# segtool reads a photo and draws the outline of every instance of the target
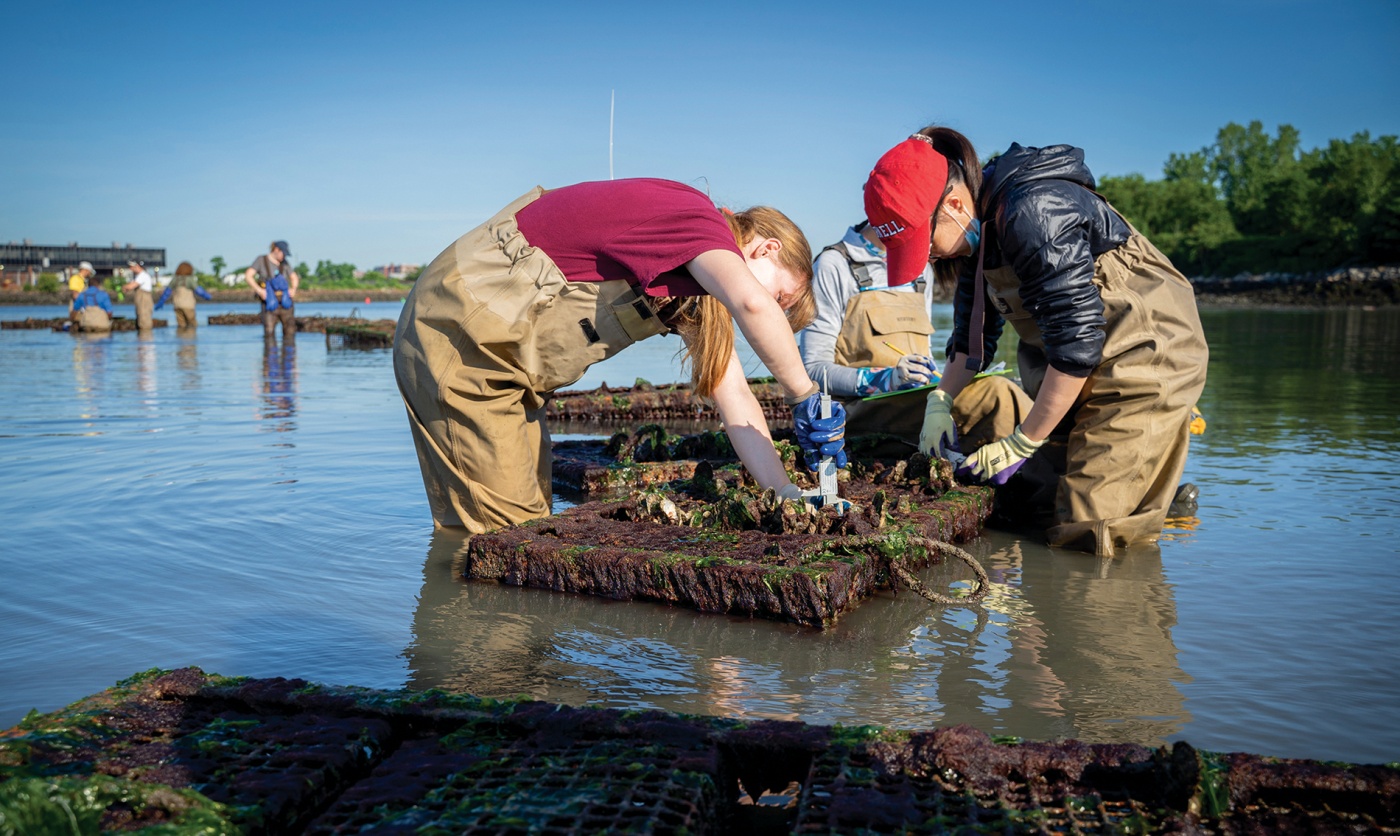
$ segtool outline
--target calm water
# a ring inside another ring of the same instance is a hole
[[[141,669],[194,664],[227,675],[284,676],[386,688],[439,686],[494,696],[524,694],[561,702],[914,728],[965,722],[999,735],[1156,743],[1183,738],[1208,749],[1367,762],[1400,760],[1400,692],[1394,663],[1400,632],[1400,312],[1207,311],[1213,363],[1203,405],[1210,430],[1195,440],[1186,478],[1202,486],[1199,517],[1154,546],[1108,562],[993,532],[971,545],[996,582],[986,610],[939,610],[910,594],[871,600],[830,631],[464,582],[453,575],[461,540],[433,532],[387,351],[330,350],[319,333],[265,351],[259,328],[202,326],[194,337],[160,328],[147,340],[130,333],[93,337],[3,330],[0,413],[0,729],[34,708],[50,711]],[[580,385],[675,379],[674,340],[652,340],[595,369]],[[0,318],[61,315],[57,308],[7,308]],[[400,306],[379,303],[359,309],[370,318],[396,318]],[[354,305],[307,305],[301,312],[346,315]],[[252,306],[204,305],[202,316]]]

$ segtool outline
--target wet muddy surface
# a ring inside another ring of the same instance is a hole
[[[373,832],[446,832],[471,834],[706,833],[880,834],[889,833],[1400,833],[1400,770],[1390,766],[1325,763],[1199,751],[1184,741],[1156,749],[1133,744],[1038,743],[992,737],[966,726],[916,731],[686,717],[661,712],[576,708],[525,700],[484,700],[462,695],[321,686],[298,679],[230,679],[187,669],[141,673],[59,712],[32,716],[0,736],[0,821],[37,834],[62,828],[122,830],[165,825],[176,832],[341,834]]]

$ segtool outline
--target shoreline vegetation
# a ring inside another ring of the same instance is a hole
[[[1243,273],[1230,277],[1194,277],[1190,279],[1200,306],[1383,307],[1400,305],[1400,264],[1363,267],[1351,267],[1303,273]],[[302,286],[296,295],[299,303],[328,302],[399,302],[410,292],[411,283],[396,287],[368,288],[319,288]],[[4,291],[0,293],[0,306],[67,305],[68,292]],[[212,303],[257,305],[258,300],[248,289],[211,290]]]
[[[1218,131],[1215,142],[1194,152],[1170,154],[1159,180],[1148,180],[1140,174],[1100,177],[1097,191],[1189,277],[1200,305],[1325,306],[1378,307],[1400,305],[1400,138],[1388,135],[1372,138],[1367,130],[1307,151],[1302,148],[1298,129],[1281,123],[1272,135],[1256,120],[1244,126],[1231,122]],[[403,282],[390,284],[399,274],[357,270],[353,264],[321,260],[312,268],[302,261],[293,267],[302,278],[296,301],[397,301],[406,296],[423,267],[407,264]],[[0,305],[67,304],[58,274],[44,273],[31,290],[0,289]],[[213,274],[196,274],[218,303],[254,303],[254,294],[241,287],[228,288],[217,285],[227,262],[220,256],[212,257]]]

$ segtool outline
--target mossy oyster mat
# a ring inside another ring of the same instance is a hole
[[[951,544],[976,537],[993,506],[990,489],[956,485],[949,462],[916,454],[907,460],[856,456],[841,478],[840,493],[851,505],[846,511],[781,499],[748,483],[723,433],[675,436],[654,424],[632,433],[620,432],[607,442],[565,442],[555,447],[556,471],[562,481],[595,495],[641,486],[622,499],[590,501],[543,519],[471,538],[462,569],[467,579],[683,606],[705,612],[764,617],[822,628],[879,590],[905,586],[942,605],[973,605],[987,594],[986,573],[969,554]],[[960,567],[949,592],[930,591],[914,573],[945,561]],[[796,447],[779,440],[778,446],[801,487],[816,487],[795,465]]]
[[[442,693],[325,687],[294,679],[228,679],[190,668],[142,673],[58,712],[32,715],[0,736],[0,834],[78,834],[117,831],[169,834],[346,834],[351,833],[560,834],[631,833],[647,834],[1236,833],[1400,833],[1400,766],[1368,766],[1202,752],[1181,741],[1161,750],[1131,744],[1035,743],[991,738],[966,726],[915,732],[567,707],[532,701],[496,701]]]

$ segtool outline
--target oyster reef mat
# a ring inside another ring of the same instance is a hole
[[[1394,765],[1354,765],[1198,751],[1183,741],[1158,750],[1132,744],[1034,743],[988,736],[966,726],[920,731],[694,717],[482,699],[436,691],[396,692],[321,686],[295,679],[228,679],[188,669],[141,673],[59,712],[32,715],[0,736],[0,832],[29,834],[122,831],[213,834],[455,833],[460,834],[845,834],[1396,833],[1400,831],[1400,772]]]
[[[949,462],[916,455],[909,460],[855,462],[841,484],[841,496],[853,504],[845,514],[797,501],[780,501],[773,492],[744,485],[738,468],[715,469],[707,460],[696,464],[692,478],[636,493],[624,500],[587,502],[547,518],[471,538],[463,568],[465,578],[628,600],[650,600],[716,613],[742,614],[824,627],[878,590],[891,588],[898,581],[941,603],[973,604],[986,594],[985,574],[970,556],[949,544],[975,537],[992,509],[991,489],[956,485]],[[976,579],[973,593],[961,599],[927,592],[913,573],[953,555],[965,561]]]

